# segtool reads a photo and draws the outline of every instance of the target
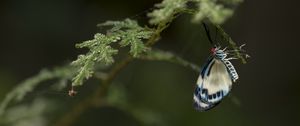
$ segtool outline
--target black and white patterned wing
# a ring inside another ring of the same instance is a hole
[[[194,102],[196,110],[200,110],[204,111],[210,109],[220,102],[228,93],[230,91],[232,84],[231,76],[230,76],[226,67],[224,63],[221,60],[211,57],[204,66],[197,81],[197,84],[196,89],[194,93]]]

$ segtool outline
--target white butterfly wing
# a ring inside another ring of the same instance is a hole
[[[223,97],[227,95],[230,90],[232,85],[232,81],[231,76],[230,76],[226,66],[225,65],[222,61],[218,59],[214,59],[214,64],[212,64],[209,74],[206,75],[208,76],[204,76],[203,83],[203,89],[207,89],[207,101],[210,103],[214,103],[220,101]]]
[[[197,81],[197,85],[196,89],[194,93],[194,100],[195,108],[198,110],[204,111],[210,109],[220,102],[224,96],[226,96],[230,90],[232,85],[232,81],[230,76],[225,65],[221,60],[214,58],[210,58],[206,64],[203,68]]]

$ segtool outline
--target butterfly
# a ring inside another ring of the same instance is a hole
[[[241,51],[244,45],[241,45],[239,49],[241,50],[226,50],[226,48],[222,49],[221,49],[220,45],[219,47],[214,46],[211,50],[211,54],[210,56],[202,68],[199,75],[193,97],[194,103],[194,107],[196,110],[203,111],[209,110],[219,104],[224,97],[227,96],[230,91],[232,87],[233,82],[237,82],[236,81],[239,77],[233,65],[230,61],[230,60],[234,59],[238,59],[235,57],[229,57],[229,55],[231,55],[233,51]],[[206,32],[208,32],[206,25],[204,25]],[[209,36],[209,40],[211,41],[211,39]]]

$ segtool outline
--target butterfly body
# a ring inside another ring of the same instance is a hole
[[[211,53],[212,53],[203,67],[198,78],[197,83],[195,90],[193,100],[194,98],[194,105],[195,109],[201,111],[205,111],[210,109],[214,107],[221,102],[221,101],[229,92],[231,89],[233,81],[234,82],[238,79],[238,75],[234,67],[230,61],[230,60],[235,58],[227,58],[227,55],[226,48],[222,50],[218,47],[219,48],[212,48]]]

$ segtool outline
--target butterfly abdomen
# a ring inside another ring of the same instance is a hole
[[[232,63],[229,61],[231,58],[227,58],[227,53],[224,52],[224,51],[217,48],[218,49],[215,49],[214,55],[216,58],[221,60],[225,65],[227,69],[230,74],[231,78],[233,81],[234,83],[239,77]]]
[[[239,77],[234,67],[230,61],[226,59],[225,59],[223,60],[222,60],[227,68],[229,73],[230,73],[231,77],[231,78],[233,81],[234,83]]]

